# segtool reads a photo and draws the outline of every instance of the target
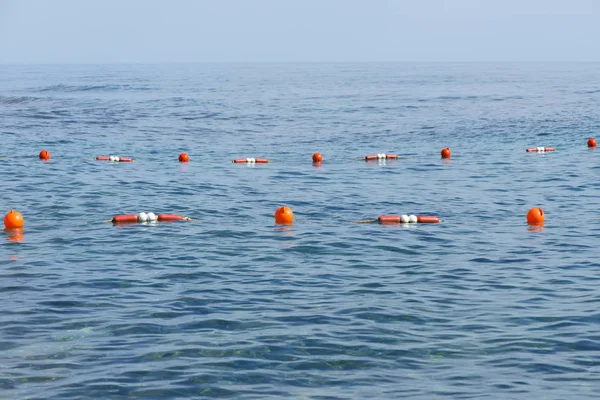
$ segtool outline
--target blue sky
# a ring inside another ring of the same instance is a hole
[[[590,0],[290,0],[0,0],[0,63],[157,63],[180,62],[347,62],[426,61],[600,61],[600,1]]]

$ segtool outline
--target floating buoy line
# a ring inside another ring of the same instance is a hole
[[[105,221],[117,224],[180,221],[193,221],[192,218],[174,214],[159,214],[142,212],[137,214],[116,215],[110,220]],[[354,224],[378,223],[383,224],[413,224],[417,223],[428,224],[436,224],[444,221],[438,217],[427,215],[405,215],[384,215],[377,218],[352,222]],[[274,215],[276,224],[292,225],[294,217],[293,212],[287,207],[279,207]],[[22,228],[23,218],[21,214],[12,209],[5,217],[4,222],[6,229]],[[534,208],[527,213],[527,221],[529,225],[544,225],[544,213],[541,208]],[[385,153],[377,153],[354,159],[364,161],[376,161],[395,160],[406,157]],[[231,163],[242,164],[266,164],[272,162],[265,158],[249,158],[234,159]],[[109,156],[101,155],[94,158],[98,161],[123,162],[133,162],[132,157]],[[540,147],[526,148],[527,153],[544,153],[557,151],[554,147]],[[50,160],[50,152],[44,148],[38,155],[39,159],[46,161]],[[313,164],[320,165],[323,159],[322,154],[317,152],[312,155]],[[187,153],[181,153],[178,158],[179,161],[185,163],[189,162],[189,157]],[[597,144],[595,138],[588,138],[587,147],[594,149]],[[450,158],[450,148],[444,148],[441,152],[441,158]],[[0,154],[0,158],[7,157]]]
[[[360,158],[356,158],[355,160],[360,161],[367,161],[388,160],[395,160],[402,157],[395,154],[391,154],[381,153],[380,154],[368,155],[364,157]]]
[[[376,161],[395,160],[408,157],[395,154],[385,153],[376,153],[353,159],[357,161]],[[246,158],[240,158],[230,161],[230,163],[241,164],[265,164],[273,162],[266,158],[260,158],[248,157]],[[131,162],[135,161],[131,157],[127,157],[99,155],[95,157],[95,160],[100,161],[123,162]],[[557,148],[540,146],[536,147],[526,148],[526,152],[531,153],[538,153],[555,152]],[[46,161],[50,160],[50,151],[43,149],[39,154],[39,159]],[[323,158],[322,154],[317,152],[312,155],[312,162],[315,164],[322,162]],[[184,163],[189,163],[189,155],[186,153],[181,153],[178,157],[178,161]],[[444,148],[441,152],[441,158],[447,159],[451,157],[450,148]],[[590,137],[587,141],[588,148],[596,148],[596,140]],[[6,156],[0,154],[0,158],[5,158]]]
[[[95,159],[99,161],[103,161],[120,162],[131,162],[133,161],[132,158],[128,157],[110,156],[97,156]]]
[[[373,223],[377,222],[381,224],[403,224],[426,223],[439,223],[444,221],[435,216],[424,216],[408,215],[404,215],[380,216],[376,219],[371,219],[352,222],[354,224],[360,224]]]
[[[271,162],[267,159],[263,158],[240,158],[232,161],[232,163],[238,163],[257,164],[265,164]]]
[[[129,224],[133,223],[156,222],[181,221],[192,221],[192,218],[179,215],[175,214],[156,214],[152,212],[147,213],[143,212],[138,213],[140,214],[133,214],[119,215],[115,216],[110,220],[105,222],[111,222],[115,224]]]

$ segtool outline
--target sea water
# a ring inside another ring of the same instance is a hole
[[[0,211],[19,210],[26,221],[21,234],[0,231],[0,399],[187,399],[191,398],[424,399],[597,399],[600,392],[600,152],[586,148],[587,138],[600,135],[600,64],[362,64],[2,65],[0,71]],[[115,226],[107,221],[115,215],[143,212],[174,213],[191,217],[194,221]],[[444,220],[439,224],[386,225],[351,223],[400,214],[434,215]],[[272,213],[284,204],[296,213],[293,226],[275,226]],[[531,207],[542,207],[547,218],[544,227],[528,227],[525,216]],[[379,153],[399,154],[399,160],[367,162],[356,159]],[[250,157],[269,158],[267,165],[231,164],[232,159]],[[133,157],[132,164],[95,161],[97,155]],[[525,153],[526,147],[555,147],[554,153]],[[324,154],[320,166],[310,162],[314,151]],[[48,163],[36,157],[43,148],[52,154]],[[452,150],[451,159],[439,158],[444,146]],[[177,162],[180,152],[189,153],[190,163]]]

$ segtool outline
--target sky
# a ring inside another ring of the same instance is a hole
[[[0,64],[81,63],[164,63],[197,62],[488,62],[600,61],[600,1],[594,0],[0,0]]]

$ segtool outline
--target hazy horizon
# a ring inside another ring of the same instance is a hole
[[[225,64],[229,65],[238,64],[260,65],[261,64],[269,65],[286,64],[327,64],[331,65],[340,64],[600,64],[600,61],[559,61],[555,60],[545,61],[541,60],[537,61],[497,61],[491,60],[489,61],[180,61],[175,61],[171,62],[167,61],[145,62],[42,62],[36,63],[10,62],[0,63],[0,65],[9,66],[25,66],[48,65],[60,66],[69,65],[167,65],[183,65],[206,64]]]

